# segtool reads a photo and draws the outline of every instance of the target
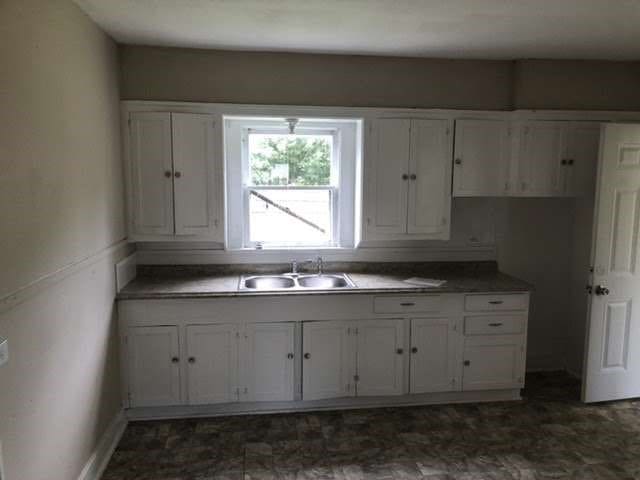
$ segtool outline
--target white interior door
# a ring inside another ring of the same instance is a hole
[[[409,167],[408,213],[407,230],[409,234],[423,234],[435,239],[449,239],[449,224],[451,204],[451,144],[450,125],[448,120],[416,120],[411,121],[411,151]]]
[[[329,398],[335,398],[355,395],[354,381],[356,352],[350,322],[340,321],[324,321],[320,322],[304,322],[303,327],[303,400],[311,400]]]
[[[411,320],[411,358],[410,389],[411,393],[420,393],[460,390],[459,371],[460,362],[458,358],[458,345],[460,336],[455,333],[455,320],[450,318],[422,318]]]
[[[369,178],[369,191],[367,201],[367,210],[366,229],[369,236],[406,233],[407,223],[407,195],[409,178],[410,130],[411,121],[407,119],[379,119],[377,123],[377,141],[374,154],[374,162],[367,174]]]
[[[231,402],[238,399],[237,385],[238,359],[238,349],[237,326],[223,324],[221,325],[190,325],[186,327],[187,353],[187,387],[189,404],[207,404]]]
[[[147,234],[174,234],[173,211],[173,176],[171,136],[171,114],[163,112],[137,112],[130,114],[130,170],[129,175],[131,186],[131,210],[134,233]]]
[[[173,161],[174,167],[175,223],[175,234],[180,235],[210,235],[214,233],[217,227],[214,192],[214,173],[213,169],[214,153],[214,131],[213,116],[204,114],[172,113],[172,120]]]
[[[152,327],[139,327],[129,328],[127,337],[129,374],[129,386],[130,402],[132,407],[176,405],[181,403],[180,386],[180,361],[178,328],[174,326],[157,326]]]
[[[399,395],[403,393],[404,352],[403,321],[395,319],[382,319],[358,322],[356,327],[357,347],[357,396]]]
[[[508,163],[510,154],[509,133],[509,125],[507,121],[484,119],[480,120],[457,120],[455,124],[455,140],[453,186],[453,196],[500,196],[505,194],[507,190]]]
[[[289,401],[294,399],[294,323],[260,323],[246,325],[246,336],[241,353],[242,375],[242,386],[241,399],[245,401]]]
[[[640,203],[640,125],[622,124],[606,124],[603,129],[595,223],[593,290],[587,333],[586,372],[583,388],[583,399],[587,402],[602,401],[640,396],[640,273],[638,269],[638,246]]]

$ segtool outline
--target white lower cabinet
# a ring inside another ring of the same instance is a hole
[[[350,321],[304,322],[303,333],[303,400],[313,400],[351,396],[372,396],[399,395],[403,393],[403,375],[404,369],[403,352],[403,321],[396,319],[380,319],[378,320]]]
[[[238,348],[238,327],[230,324],[220,325],[187,325],[186,330],[187,370],[187,392],[189,404],[210,404],[231,402],[237,400]]]
[[[524,384],[524,337],[520,335],[498,335],[494,336],[469,336],[465,337],[464,353],[463,390],[488,390],[521,388]]]
[[[461,383],[459,377],[460,368],[459,351],[460,336],[458,332],[457,323],[455,318],[417,318],[411,320],[411,332],[410,393],[422,393],[456,391],[461,389]]]
[[[294,399],[294,366],[295,352],[294,343],[295,325],[291,323],[258,323],[247,325],[245,332],[245,339],[242,343],[241,354],[242,388],[239,399],[247,401],[290,401]]]
[[[129,402],[131,406],[162,406],[179,404],[182,402],[180,384],[180,369],[179,336],[177,326],[152,326],[150,327],[133,327],[128,329],[128,360]]]

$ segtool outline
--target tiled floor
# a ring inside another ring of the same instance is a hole
[[[524,402],[432,406],[200,419],[195,420],[142,422],[129,424],[102,480],[314,479],[424,479],[428,480],[527,479],[640,479],[640,400],[596,405],[584,405],[578,402],[579,383],[562,373],[529,374]]]

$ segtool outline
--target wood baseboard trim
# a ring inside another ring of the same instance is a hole
[[[99,480],[107,466],[111,457],[123,434],[128,423],[124,410],[120,410],[114,417],[102,436],[95,449],[79,475],[77,480]]]
[[[520,389],[510,389],[506,390],[432,393],[428,394],[405,395],[400,397],[345,398],[311,401],[283,402],[244,402],[214,405],[151,407],[142,407],[127,409],[125,414],[129,420],[154,420],[243,415],[247,415],[334,410],[432,405],[452,403],[474,403],[521,400]]]

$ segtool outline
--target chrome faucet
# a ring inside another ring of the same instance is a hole
[[[318,256],[316,260],[317,266],[317,273],[318,275],[322,275],[324,270],[324,265],[323,260],[321,256]]]
[[[298,270],[300,266],[310,263],[312,263],[312,260],[303,260],[305,261],[292,260],[291,263],[291,272],[289,272],[293,275],[298,275],[299,271]]]

